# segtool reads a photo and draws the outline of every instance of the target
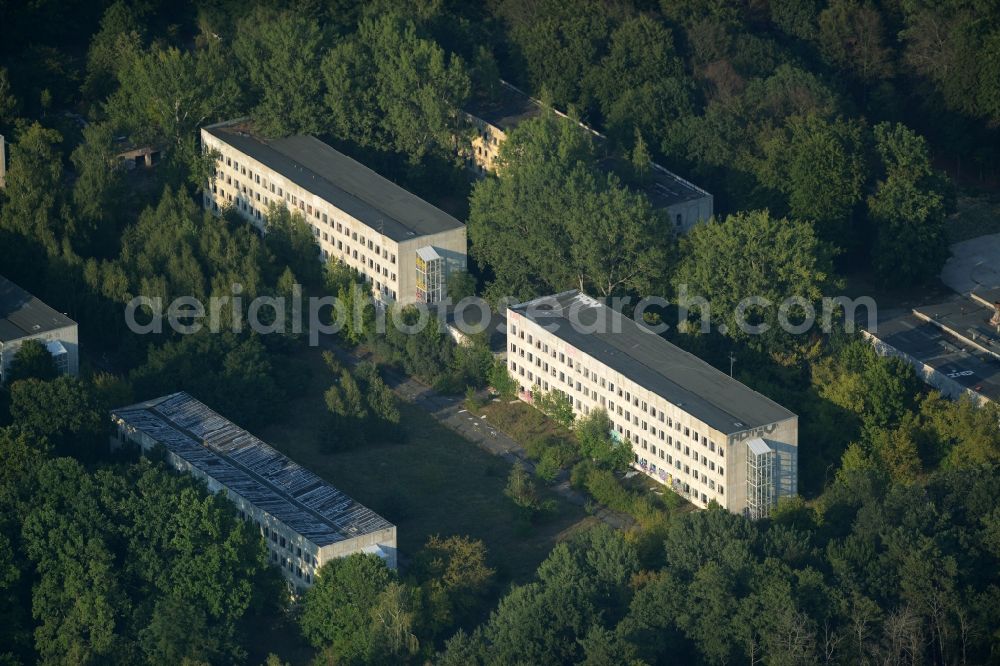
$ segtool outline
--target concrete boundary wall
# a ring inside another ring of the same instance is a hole
[[[901,358],[914,367],[918,375],[927,384],[939,390],[942,394],[951,399],[956,400],[963,396],[969,396],[979,407],[994,402],[977,392],[964,386],[928,365],[882,340],[867,330],[862,330],[862,334],[881,356],[892,356]]]

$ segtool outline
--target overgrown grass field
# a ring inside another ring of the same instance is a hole
[[[583,510],[552,494],[557,509],[531,525],[525,525],[504,493],[510,466],[503,460],[484,451],[441,424],[417,406],[401,402],[401,423],[406,434],[406,442],[378,442],[327,454],[322,447],[322,431],[328,419],[323,394],[334,378],[324,365],[320,349],[307,349],[297,354],[296,363],[304,372],[301,394],[288,402],[284,417],[257,433],[265,440],[398,526],[398,543],[403,561],[421,547],[431,535],[465,534],[483,541],[489,550],[489,563],[497,569],[500,582],[528,580],[555,543],[568,533],[594,521]]]

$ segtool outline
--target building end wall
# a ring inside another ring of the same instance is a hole
[[[57,341],[61,343],[66,350],[66,374],[77,376],[79,372],[79,355],[78,324],[72,325],[38,334],[24,337],[4,343],[0,343],[0,381],[4,378],[8,369],[21,345],[27,340],[34,339],[44,343]]]

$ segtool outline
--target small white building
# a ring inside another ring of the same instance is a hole
[[[111,416],[116,428],[112,447],[133,443],[146,452],[162,445],[171,465],[204,481],[211,492],[222,492],[238,509],[240,518],[255,525],[267,543],[270,563],[279,567],[291,586],[300,592],[313,584],[317,569],[330,560],[359,553],[374,554],[384,559],[389,567],[395,569],[397,565],[396,527],[380,516],[243,429],[224,418],[185,392],[179,392],[156,399],[113,410]]]
[[[42,342],[53,356],[56,366],[61,373],[75,375],[79,373],[78,325],[67,316],[60,313],[0,275],[0,383],[6,382],[6,374],[19,348],[25,341],[33,339]]]

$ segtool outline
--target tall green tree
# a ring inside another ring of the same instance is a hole
[[[708,308],[692,303],[692,309],[705,318],[708,311],[713,325],[724,326],[726,335],[778,354],[791,351],[802,344],[803,338],[782,330],[778,317],[781,304],[791,298],[803,299],[806,304],[815,305],[833,279],[830,250],[808,223],[773,217],[766,211],[753,211],[729,216],[721,222],[698,225],[682,241],[682,261],[675,276],[675,285],[686,287],[689,298],[704,297]],[[791,324],[800,324],[805,313],[800,306],[791,303],[786,315]]]
[[[545,0],[541,2],[525,2],[521,0],[506,0],[498,4],[498,12],[509,26],[510,40],[522,59],[525,67],[525,77],[533,91],[547,91],[554,103],[563,107],[573,105],[582,112],[590,106],[590,98],[585,83],[588,73],[598,62],[606,49],[613,23],[612,10],[607,6],[583,1],[563,2],[556,0]]]
[[[319,259],[320,248],[310,226],[299,211],[292,212],[285,206],[274,203],[268,205],[265,244],[275,257],[277,266],[288,266],[303,284],[311,288],[318,288],[323,282],[323,265]]]
[[[200,333],[186,335],[150,348],[145,362],[132,371],[129,378],[133,385],[136,398],[143,400],[184,389],[233,421],[250,428],[265,423],[285,395],[276,381],[271,358],[259,337],[237,335],[225,330],[215,334],[204,328]]]
[[[209,295],[233,296],[235,284],[241,285],[237,292],[247,301],[263,293],[278,280],[283,269],[278,267],[257,234],[247,224],[231,225],[222,223],[195,203],[184,188],[174,190],[167,187],[155,206],[144,209],[135,225],[128,227],[122,235],[120,256],[110,271],[115,285],[124,281],[126,288],[119,291],[126,302],[137,295],[162,299],[163,309],[174,299],[181,296],[192,296],[207,304]],[[295,259],[305,265],[307,257]],[[319,262],[315,261],[314,271],[319,272]],[[222,323],[228,327],[232,321],[227,319]]]
[[[56,252],[64,238],[72,235],[73,231],[69,210],[64,201],[62,155],[58,148],[63,139],[59,132],[35,123],[19,131],[16,142],[10,147],[10,158],[4,193],[7,199],[0,213],[0,224],[5,228],[40,244],[50,253]]]
[[[933,169],[926,141],[903,125],[883,123],[874,128],[876,147],[883,165],[883,178],[877,182],[875,193],[868,198],[869,217],[876,226],[873,250],[873,263],[880,278],[890,284],[907,285],[927,281],[937,276],[949,255],[945,224],[946,210],[945,206],[946,178]]]
[[[422,581],[423,593],[429,604],[436,604],[440,607],[434,609],[433,615],[441,624],[435,629],[442,630],[469,617],[481,607],[494,582],[496,571],[487,564],[487,551],[483,542],[462,536],[441,537],[433,534],[415,557],[414,570],[417,577]]]
[[[860,125],[854,121],[838,119],[831,122],[811,114],[804,117],[790,117],[784,129],[764,144],[764,162],[761,167],[761,180],[767,185],[784,193],[787,197],[789,214],[795,219],[814,222],[821,237],[842,247],[850,242],[851,222],[855,206],[861,201],[866,174],[861,142],[862,138]]]
[[[239,107],[241,92],[228,54],[217,38],[209,35],[200,37],[198,48],[190,50],[158,46],[134,54],[122,63],[118,72],[119,88],[109,99],[106,106],[110,119],[119,127],[124,129],[134,143],[150,142],[162,144],[165,149],[170,181],[176,185],[187,181],[201,188],[208,180],[209,166],[198,145],[198,131],[203,125],[229,117]]]
[[[476,296],[476,279],[468,271],[460,270],[454,270],[447,275],[446,286],[447,295],[455,304],[463,299]]]
[[[826,60],[842,70],[847,70],[865,85],[891,76],[893,69],[892,52],[886,43],[882,15],[874,5],[853,0],[834,0],[818,16],[819,33],[818,38],[821,52]]]
[[[276,137],[302,133],[311,134],[321,133],[324,127],[322,106],[322,78],[318,75],[325,37],[318,23],[302,13],[259,7],[239,21],[233,48],[248,78],[256,89],[259,100],[253,111],[253,117],[259,130],[266,135]]]
[[[900,34],[905,43],[903,54],[905,60],[915,73],[931,83],[948,107],[995,122],[1000,118],[1000,87],[996,85],[997,71],[995,60],[990,57],[1000,39],[1000,32],[996,27],[1000,14],[997,7],[987,2],[968,2],[964,0],[950,0],[946,2],[910,2],[902,5],[904,26]]]
[[[85,223],[81,225],[87,233],[81,244],[81,252],[90,256],[100,256],[118,247],[121,221],[124,216],[122,209],[128,207],[130,199],[124,180],[123,165],[116,157],[118,152],[112,127],[106,123],[91,123],[83,130],[84,140],[70,153],[76,176],[72,192],[72,199],[76,214]]]
[[[105,412],[88,386],[81,380],[72,376],[62,376],[50,381],[31,379],[19,381],[11,386],[11,415],[16,426],[38,437],[45,437],[60,454],[74,456],[85,461],[93,461],[108,449],[108,420]]]
[[[537,509],[539,501],[534,482],[525,467],[520,461],[516,461],[512,467],[504,493],[513,501],[516,506],[524,510],[531,512]]]
[[[447,54],[436,42],[421,35],[413,21],[391,12],[378,17],[363,20],[356,35],[332,48],[323,61],[322,70],[327,87],[327,104],[332,113],[331,123],[338,136],[378,149],[387,149],[408,155],[412,163],[418,163],[428,155],[446,156],[451,155],[461,107],[470,95],[470,80],[463,61],[454,54]]]
[[[633,461],[633,455],[631,447],[627,442],[616,441],[612,435],[612,424],[605,409],[595,409],[585,416],[577,420],[574,430],[580,446],[581,455],[591,459],[599,465],[616,471],[628,469]]]
[[[12,123],[19,105],[19,101],[13,92],[10,80],[9,72],[6,67],[0,67],[0,127],[4,127]]]
[[[655,140],[655,146],[667,138],[678,122],[692,113],[691,86],[684,72],[684,65],[675,48],[673,34],[662,24],[646,14],[624,20],[612,33],[607,53],[596,67],[589,68],[587,78],[593,96],[599,104],[604,128],[618,143],[628,145],[636,131]]]
[[[11,363],[5,374],[5,380],[8,385],[20,380],[32,378],[44,381],[52,380],[59,374],[52,355],[43,343],[35,339],[30,339],[23,342],[17,350]]]
[[[303,634],[313,646],[324,651],[341,663],[365,663],[379,653],[376,628],[372,620],[372,613],[379,606],[381,596],[395,580],[395,576],[378,556],[356,554],[328,562],[317,572],[314,584],[307,592],[303,601],[300,623]]]
[[[91,39],[87,53],[86,74],[83,85],[83,92],[90,99],[96,101],[105,99],[113,90],[121,67],[128,62],[134,52],[141,50],[145,35],[142,12],[122,0],[117,0],[105,9],[100,24],[100,29]]]
[[[487,292],[493,299],[505,296],[524,298],[574,287],[604,295],[627,292],[649,293],[655,286],[667,260],[671,236],[663,219],[652,210],[646,198],[625,188],[613,175],[600,173],[593,160],[590,139],[577,126],[550,114],[520,124],[500,147],[497,177],[477,182],[470,200],[469,234],[474,255],[496,276]]]
[[[114,555],[107,535],[106,516],[102,515],[96,484],[77,461],[59,457],[40,469],[40,484],[47,491],[36,498],[37,504],[24,520],[23,533],[25,552],[41,573],[32,593],[32,611],[38,622],[35,632],[35,646],[41,658],[49,661],[83,663],[106,659],[114,661],[125,656],[122,641],[116,630],[129,611],[130,602],[116,570]],[[68,549],[57,544],[78,543],[80,547]]]

